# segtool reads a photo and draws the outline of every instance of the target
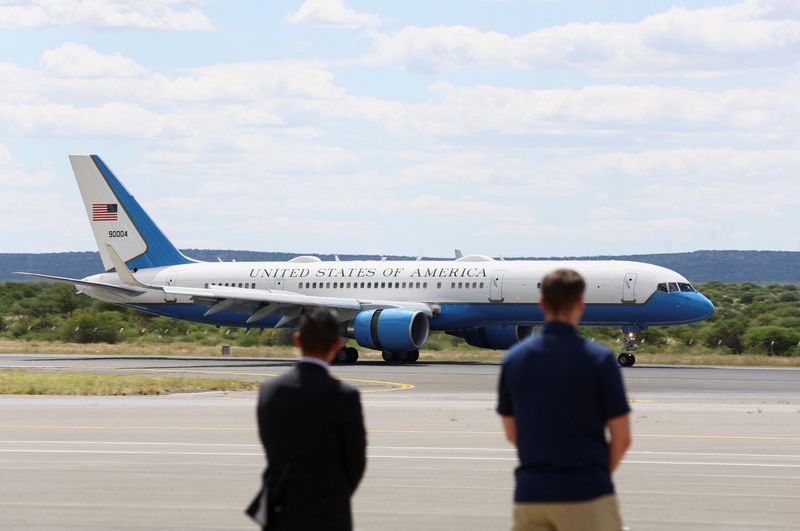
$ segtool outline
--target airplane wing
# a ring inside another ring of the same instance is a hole
[[[92,287],[104,289],[125,295],[139,295],[145,292],[145,290],[105,283],[57,276],[34,273],[22,272],[14,272],[14,274],[45,279],[57,282],[66,283],[78,286]]]
[[[252,314],[247,323],[254,323],[274,313],[281,313],[283,317],[276,327],[284,326],[293,322],[301,315],[304,308],[320,306],[353,312],[378,308],[403,308],[419,310],[429,316],[433,316],[433,309],[429,304],[403,301],[365,300],[351,298],[316,296],[281,290],[257,290],[242,288],[215,286],[207,288],[195,288],[172,286],[162,286],[164,293],[173,296],[187,296],[200,303],[207,303],[210,307],[205,316],[225,310],[236,309],[248,311]]]

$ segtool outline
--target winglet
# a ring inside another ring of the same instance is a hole
[[[455,260],[463,257],[463,253],[461,249],[454,249]]]
[[[145,288],[151,287],[143,284],[137,280],[112,245],[108,244],[104,244],[108,254],[112,262],[121,281],[127,285]]]

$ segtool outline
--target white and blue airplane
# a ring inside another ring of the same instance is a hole
[[[98,155],[69,156],[106,272],[80,279],[29,273],[20,273],[75,285],[79,292],[99,300],[171,318],[221,326],[253,328],[294,327],[305,310],[319,306],[336,309],[342,322],[342,334],[363,347],[381,351],[386,362],[415,362],[432,329],[461,337],[472,346],[505,350],[532,332],[533,326],[544,321],[539,307],[541,278],[550,271],[565,267],[578,271],[587,280],[586,309],[581,325],[621,326],[626,342],[617,360],[625,367],[635,364],[636,334],[645,327],[679,325],[708,319],[715,307],[680,274],[660,266],[628,261],[498,261],[483,255],[460,256],[449,261],[323,261],[313,256],[300,256],[286,262],[199,262],[183,255],[169,240]],[[355,347],[346,347],[338,354],[338,362],[353,363],[359,358]]]

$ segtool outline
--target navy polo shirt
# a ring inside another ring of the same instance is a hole
[[[509,351],[504,359],[499,384],[499,398],[497,411],[500,415],[514,417],[517,430],[517,447],[520,464],[516,471],[515,502],[533,502],[586,501],[614,492],[609,466],[608,447],[605,436],[605,427],[608,420],[630,412],[621,372],[614,355],[609,349],[581,338],[573,326],[557,322],[547,322],[539,334],[524,340]]]

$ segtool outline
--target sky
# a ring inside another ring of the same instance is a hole
[[[0,253],[96,250],[66,155],[98,153],[178,247],[314,253],[362,253],[448,256],[455,249],[494,256],[567,256],[676,252],[709,249],[800,250],[800,2],[793,0],[700,1],[442,0],[369,1],[363,0],[0,0]]]

